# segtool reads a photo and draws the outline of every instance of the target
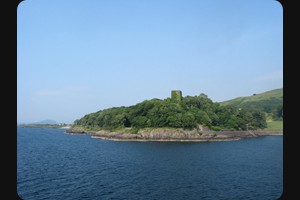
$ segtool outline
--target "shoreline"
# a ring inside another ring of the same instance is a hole
[[[252,138],[264,136],[283,136],[283,130],[277,131],[264,130],[246,131],[204,131],[200,132],[196,130],[171,129],[165,128],[161,128],[141,130],[136,134],[129,133],[123,132],[113,132],[105,130],[94,132],[91,131],[89,132],[83,130],[73,129],[66,129],[66,134],[86,134],[91,135],[91,138],[106,140],[115,141],[124,141],[147,142],[211,142],[234,141],[248,138]]]
[[[232,141],[240,140],[243,138],[239,138],[221,139],[185,139],[131,139],[117,138],[113,138],[97,136],[91,136],[91,138],[106,140],[112,141],[116,141],[133,142],[215,142]]]

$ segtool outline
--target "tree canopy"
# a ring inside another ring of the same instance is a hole
[[[169,98],[163,100],[157,99],[146,100],[133,106],[125,107],[115,107],[98,111],[94,113],[88,114],[81,118],[82,119],[75,120],[74,125],[77,125],[94,128],[106,129],[113,130],[111,129],[131,127],[133,128],[168,127],[191,129],[195,128],[200,124],[208,127],[214,130],[232,130],[261,129],[266,127],[266,117],[264,112],[256,109],[246,108],[238,108],[231,105],[220,105],[219,103],[215,103],[204,94],[201,94],[197,96],[189,96],[183,97],[181,101],[174,102]]]
[[[261,110],[268,114],[268,115],[272,117],[273,120],[283,120],[283,88],[279,88],[279,89],[272,90],[262,93],[258,94],[254,94],[251,96],[240,97],[226,101],[219,103],[222,105],[232,105],[239,108],[252,108]]]

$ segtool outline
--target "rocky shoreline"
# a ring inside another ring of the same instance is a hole
[[[262,136],[277,135],[283,135],[283,131],[258,130],[244,131],[212,131],[210,130],[200,131],[196,129],[191,130],[177,129],[164,128],[148,129],[143,129],[139,130],[136,134],[130,133],[123,131],[117,132],[113,132],[105,130],[95,132],[91,132],[85,131],[81,129],[75,128],[71,128],[65,131],[69,134],[89,134],[92,138],[96,138],[105,140],[122,141],[139,141],[143,142],[148,141],[171,142],[198,142],[221,141],[229,141],[238,140],[246,138],[250,138]]]

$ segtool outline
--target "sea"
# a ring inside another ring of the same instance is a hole
[[[283,136],[267,136],[244,139],[236,141],[212,142],[157,142],[113,141],[92,138],[88,135],[65,134],[65,129],[47,128],[25,128],[17,127],[17,192],[20,198],[26,200],[79,200],[86,199],[97,200],[114,199],[185,200],[193,199],[214,200],[274,200],[279,198],[283,191]]]

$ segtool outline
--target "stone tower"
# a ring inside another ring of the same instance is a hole
[[[171,100],[175,102],[180,102],[182,99],[182,91],[180,90],[172,90],[171,93]]]

